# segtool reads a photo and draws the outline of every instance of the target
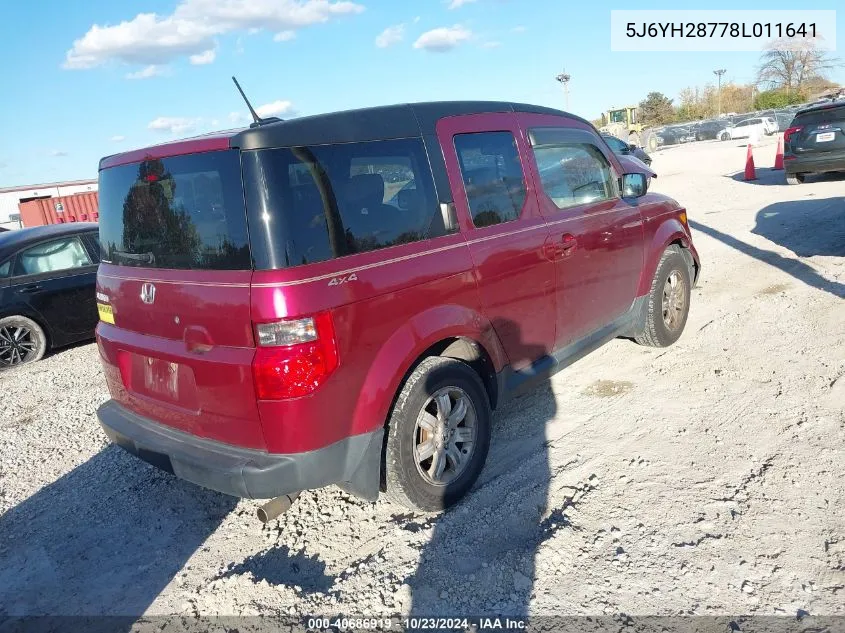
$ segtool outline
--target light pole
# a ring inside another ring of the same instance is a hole
[[[566,110],[569,111],[569,91],[568,86],[571,76],[565,72],[565,69],[563,73],[556,76],[556,80],[563,84],[565,96],[565,100]]]
[[[721,116],[721,80],[722,76],[726,71],[726,69],[718,69],[713,71],[714,74],[717,75],[718,81],[718,99],[717,114],[717,118]]]

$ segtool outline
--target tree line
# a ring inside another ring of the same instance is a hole
[[[839,61],[811,42],[797,48],[793,46],[788,48],[779,42],[774,42],[762,51],[754,82],[743,84],[729,81],[721,86],[721,96],[716,84],[707,84],[702,88],[697,86],[685,88],[680,92],[676,101],[657,91],[650,92],[638,105],[640,122],[647,126],[652,126],[714,118],[720,113],[739,113],[780,108],[805,102],[823,93],[836,90],[840,86],[829,79],[828,72],[841,65]]]

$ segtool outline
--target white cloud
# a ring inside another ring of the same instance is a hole
[[[527,31],[527,27],[526,27],[522,25],[519,25],[512,28],[512,32],[517,33],[523,33]]]
[[[296,36],[296,32],[292,30],[287,30],[276,33],[273,39],[277,42],[284,42],[293,40]]]
[[[478,0],[451,0],[448,8],[451,10],[457,9],[463,6],[477,1]]]
[[[193,65],[205,65],[213,63],[216,58],[216,49],[210,49],[201,53],[192,55],[189,58],[190,63]]]
[[[442,27],[431,30],[424,33],[415,41],[413,47],[417,49],[422,49],[434,52],[445,52],[453,49],[463,42],[472,37],[472,32],[459,24],[451,27]]]
[[[501,42],[497,41],[489,41],[482,44],[482,48],[489,49],[497,48],[501,46]]]
[[[198,118],[172,117],[158,117],[149,123],[147,127],[151,130],[165,133],[176,134],[182,134],[194,130],[201,120]]]
[[[247,114],[240,112],[232,112],[228,115],[228,119],[233,125],[237,125],[245,123],[250,120],[249,116]]]
[[[165,68],[157,65],[149,65],[138,71],[126,74],[126,79],[146,79],[166,74],[165,73]]]
[[[378,48],[386,48],[403,41],[405,30],[405,24],[399,24],[397,25],[389,26],[380,34],[375,39],[375,43]]]
[[[74,41],[72,48],[67,52],[63,67],[69,69],[84,69],[96,67],[113,60],[148,65],[162,64],[179,57],[199,55],[215,48],[215,37],[229,33],[260,29],[281,32],[327,22],[336,17],[361,13],[365,9],[362,5],[346,0],[181,0],[171,15],[144,13],[115,25],[94,25],[80,38]]]
[[[413,19],[413,23],[418,23],[421,19],[421,17],[420,16],[417,16]]]
[[[64,157],[68,156],[68,152],[61,150],[54,149],[49,152],[51,156],[56,157]]]
[[[122,142],[124,141],[126,137],[122,135],[115,135],[110,138],[110,141],[115,142]]]
[[[262,105],[256,108],[256,112],[261,118],[293,113],[293,105],[290,101],[284,100],[278,100]]]

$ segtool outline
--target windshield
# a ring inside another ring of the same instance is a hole
[[[610,112],[610,119],[612,123],[626,123],[626,110],[616,110]]]
[[[251,267],[238,154],[236,149],[160,159],[149,159],[139,163],[119,166],[103,170],[99,179],[100,235],[103,262],[127,266],[179,269],[247,269]]]

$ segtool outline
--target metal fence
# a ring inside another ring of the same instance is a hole
[[[763,110],[743,113],[731,113],[715,118],[678,123],[652,128],[644,132],[642,145],[651,152],[662,147],[704,140],[729,140],[733,138],[742,138],[742,123],[757,123],[765,130],[765,134],[772,134],[782,132],[789,127],[796,111],[808,104],[801,104],[778,109]],[[749,121],[763,118],[765,122]]]

